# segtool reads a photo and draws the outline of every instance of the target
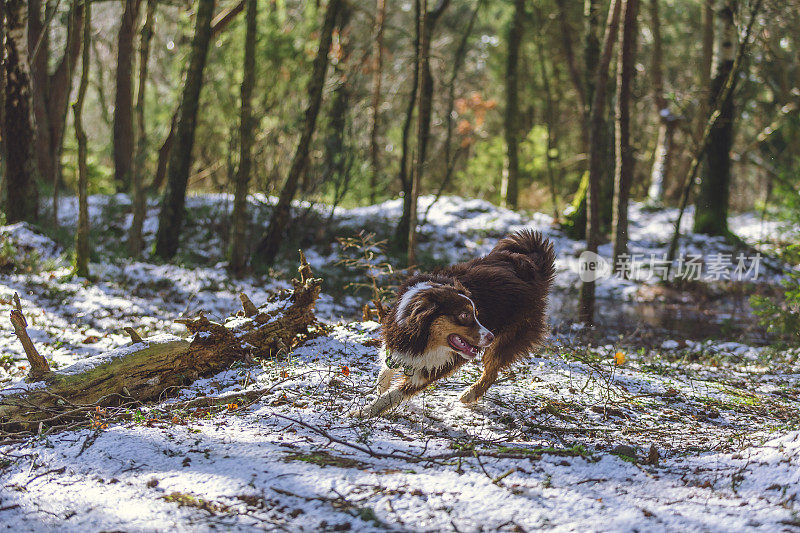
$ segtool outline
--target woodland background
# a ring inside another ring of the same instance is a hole
[[[134,196],[134,220],[126,238],[129,255],[140,255],[144,198],[163,199],[155,255],[168,261],[178,250],[185,194],[207,192],[237,194],[230,228],[230,258],[233,271],[272,263],[288,230],[288,202],[294,198],[345,206],[366,205],[402,194],[406,200],[395,238],[396,250],[408,254],[408,221],[419,193],[472,195],[511,207],[549,212],[576,237],[585,236],[587,190],[599,199],[588,249],[604,234],[624,240],[627,196],[657,204],[680,205],[684,194],[698,206],[695,231],[725,235],[728,210],[770,209],[795,211],[798,128],[798,6],[795,2],[735,1],[567,1],[347,2],[244,1],[240,2],[131,0],[103,2],[21,0],[4,2],[3,183],[6,221],[27,220],[53,226],[58,204],[47,200],[85,188],[89,194],[123,192]],[[248,237],[242,199],[248,191],[281,196],[268,226]],[[720,112],[704,141],[704,128],[715,111]],[[694,172],[692,158],[708,162]]]

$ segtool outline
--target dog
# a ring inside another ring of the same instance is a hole
[[[483,354],[483,373],[479,380],[461,394],[460,401],[468,405],[478,401],[496,380],[499,373],[526,355],[543,340],[547,332],[546,312],[547,296],[555,276],[553,244],[538,231],[522,230],[500,240],[488,255],[429,273],[418,274],[406,280],[399,288],[395,304],[382,320],[381,328],[383,364],[377,379],[378,398],[370,405],[354,414],[367,418],[381,415],[435,382],[452,374],[466,363]],[[393,379],[402,372],[403,376],[398,385],[391,389]]]

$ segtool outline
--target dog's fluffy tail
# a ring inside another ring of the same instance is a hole
[[[527,229],[512,234],[500,240],[491,253],[503,253],[514,265],[514,269],[521,278],[529,282],[541,283],[547,287],[552,283],[555,276],[555,251],[552,243],[538,231]]]

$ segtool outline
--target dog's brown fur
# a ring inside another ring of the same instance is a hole
[[[450,340],[454,334],[474,347],[485,347],[483,358],[484,371],[480,379],[462,394],[461,402],[471,403],[480,399],[502,371],[530,352],[546,335],[546,314],[547,296],[555,274],[553,245],[537,231],[524,230],[501,239],[487,256],[438,270],[433,273],[413,276],[400,287],[395,305],[382,322],[382,334],[385,351],[394,363],[402,365],[405,374],[399,386],[387,392],[393,376],[400,370],[385,364],[378,378],[379,399],[358,414],[365,416],[378,416],[434,382],[451,374],[475,356],[475,349],[458,352]]]

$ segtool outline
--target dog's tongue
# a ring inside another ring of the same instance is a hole
[[[465,341],[459,335],[453,334],[449,339],[453,347],[457,349],[461,354],[463,356],[468,356],[469,359],[476,357],[479,354],[476,348]]]

